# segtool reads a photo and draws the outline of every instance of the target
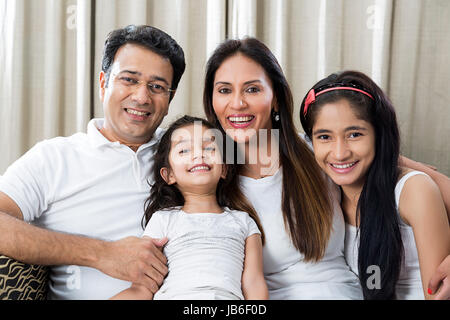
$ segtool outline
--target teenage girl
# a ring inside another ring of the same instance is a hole
[[[369,77],[359,72],[348,71],[337,74],[333,74],[314,85],[302,102],[300,118],[307,137],[312,141],[316,161],[323,170],[342,190],[341,204],[346,222],[345,256],[350,267],[359,276],[365,299],[417,299],[430,298],[427,288],[429,280],[441,261],[450,253],[450,233],[446,210],[438,187],[429,176],[421,172],[398,166],[400,141],[395,112],[387,96]]]

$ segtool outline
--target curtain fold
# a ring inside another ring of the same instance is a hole
[[[76,74],[76,131],[85,131],[87,124],[91,117],[92,102],[93,102],[92,82],[94,78],[92,62],[93,51],[92,44],[92,12],[91,1],[87,0],[77,0],[77,21],[76,25],[77,29],[76,46],[76,59],[77,63]]]
[[[448,140],[450,136],[450,65],[449,61],[450,45],[450,2],[445,0],[430,1],[406,0],[398,0],[396,4],[392,46],[389,94],[396,108],[402,134],[402,152],[412,158],[417,160],[436,165],[440,171],[450,177],[450,144]]]
[[[307,90],[318,80],[336,71],[352,69],[360,70],[373,78],[389,95],[397,111],[401,132],[403,154],[414,159],[435,165],[442,172],[450,176],[450,144],[446,141],[450,134],[450,64],[448,60],[450,49],[450,2],[446,0],[276,0],[82,0],[0,0],[0,151],[0,173],[38,141],[60,135],[66,136],[85,129],[90,117],[101,117],[103,112],[99,97],[98,76],[101,69],[102,50],[105,38],[111,30],[131,24],[149,24],[162,29],[178,41],[185,51],[187,67],[163,126],[182,114],[203,116],[202,93],[206,61],[218,44],[227,38],[258,37],[273,51],[282,66],[294,94],[295,110],[295,122],[301,132],[299,106]]]

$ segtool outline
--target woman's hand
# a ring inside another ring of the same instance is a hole
[[[438,267],[429,282],[428,289],[428,293],[434,295],[433,300],[450,300],[450,254],[444,260]],[[440,284],[440,289],[439,286]],[[438,290],[439,287],[439,291]]]

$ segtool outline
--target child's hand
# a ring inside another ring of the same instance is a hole
[[[145,236],[142,238],[150,239],[152,240],[155,246],[156,246],[162,251],[164,247],[168,240],[168,238],[166,237],[159,239],[153,238],[153,239],[147,236]]]
[[[147,237],[140,238],[134,237],[128,237],[120,240],[106,243],[98,262],[98,269],[112,277],[143,285],[153,293],[157,291],[161,285],[168,271],[166,258],[162,252],[162,248],[167,241],[167,238],[159,239],[154,239]]]

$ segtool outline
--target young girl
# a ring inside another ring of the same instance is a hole
[[[154,172],[155,181],[148,199],[144,219],[147,225],[143,236],[154,238],[169,238],[163,250],[168,260],[168,274],[158,292],[153,297],[151,292],[143,286],[135,284],[112,298],[116,299],[231,299],[267,299],[268,291],[263,275],[262,256],[262,230],[255,212],[245,199],[236,184],[237,177],[231,172],[227,172],[227,166],[223,163],[220,150],[223,140],[221,133],[205,120],[188,116],[184,116],[173,123],[162,137],[155,157]]]
[[[342,190],[341,204],[346,222],[345,256],[352,270],[359,275],[364,297],[368,299],[421,299],[430,297],[425,289],[438,264],[450,253],[450,230],[445,207],[438,188],[431,178],[423,173],[398,166],[400,139],[394,109],[383,91],[369,78],[362,73],[349,71],[338,74],[334,74],[318,82],[309,92],[302,102],[300,118],[307,137],[312,140],[316,160],[321,167]]]

